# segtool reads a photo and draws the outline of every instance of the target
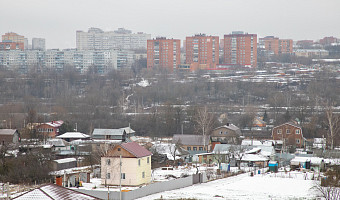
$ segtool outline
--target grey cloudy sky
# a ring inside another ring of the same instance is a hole
[[[260,37],[270,35],[297,40],[306,39],[319,39],[325,36],[331,36],[340,37],[340,0],[0,0],[0,35],[9,32],[15,32],[28,38],[37,37],[46,38],[47,48],[75,48],[76,30],[82,30],[87,31],[89,27],[97,27],[107,31],[122,27],[137,32],[141,31],[152,34],[152,37],[163,36],[184,40],[185,36],[190,36],[197,33],[205,33],[209,35],[216,35],[221,37],[226,34],[236,30],[240,30],[250,33],[256,33]]]

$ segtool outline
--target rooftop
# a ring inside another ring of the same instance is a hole
[[[14,135],[14,133],[18,130],[14,129],[0,129],[0,135]]]
[[[91,137],[89,135],[79,132],[67,132],[59,136],[56,137],[59,138],[83,138],[83,139]]]
[[[210,140],[208,135],[205,136],[205,138],[201,135],[185,135],[175,134],[173,137],[173,142],[176,143],[178,142],[183,145],[209,145],[209,142]]]
[[[138,143],[134,142],[131,142],[127,143],[122,143],[120,146],[124,149],[132,154],[138,158],[152,155],[152,153],[145,148],[139,145]]]
[[[90,200],[94,200],[98,199],[98,198],[85,194],[72,190],[53,184],[48,184],[39,187],[31,191],[25,193],[14,198],[12,199],[23,200],[33,199],[36,200],[62,200],[77,199]]]

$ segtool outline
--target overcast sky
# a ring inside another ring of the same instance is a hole
[[[107,31],[123,27],[134,32],[143,32],[150,33],[152,37],[161,36],[183,40],[186,36],[190,36],[197,33],[205,33],[209,35],[216,35],[221,37],[233,31],[239,30],[251,33],[256,33],[260,37],[272,35],[285,39],[299,40],[304,39],[319,39],[325,36],[334,36],[340,38],[340,0],[0,0],[0,34],[2,35],[7,32],[15,32],[26,37],[30,40],[34,37],[46,38],[47,48],[75,48],[76,30],[82,30],[87,31],[89,27],[97,27]]]

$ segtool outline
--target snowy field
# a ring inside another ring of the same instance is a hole
[[[275,200],[288,199],[315,199],[318,193],[314,188],[315,182],[312,178],[314,174],[310,173],[292,172],[288,173],[280,172],[276,174],[273,173],[256,175],[252,177],[247,173],[232,177],[217,180],[180,189],[150,195],[139,199],[140,200],[161,199],[159,198],[168,199],[188,198],[203,199],[228,199],[232,200],[269,199]]]

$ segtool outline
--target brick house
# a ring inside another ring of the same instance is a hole
[[[303,147],[304,145],[304,140],[302,132],[302,128],[296,124],[294,124],[289,122],[278,126],[274,127],[272,131],[272,136],[273,140],[282,140],[286,146],[290,146]]]
[[[60,127],[64,122],[60,120],[58,121],[53,121],[40,124],[36,127],[37,134],[44,138],[45,139],[50,138],[54,138],[59,135],[59,129]]]
[[[124,143],[117,145],[113,148],[107,152],[108,153],[101,158],[101,180],[102,184],[115,185],[119,185],[120,179],[121,177],[121,184],[125,186],[138,186],[143,184],[150,183],[151,179],[151,157],[152,153],[146,149],[135,142],[130,142],[128,143]],[[119,165],[120,159],[120,155],[122,156],[121,163],[121,176],[120,173],[120,169]]]

